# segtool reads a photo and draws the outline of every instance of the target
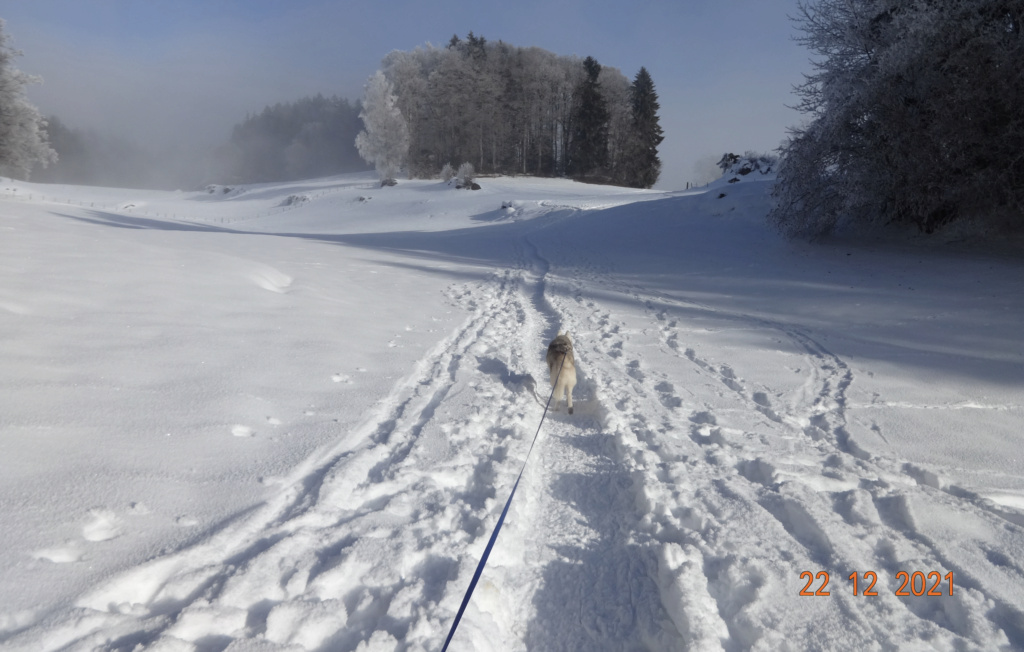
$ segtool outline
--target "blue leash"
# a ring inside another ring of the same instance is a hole
[[[538,437],[556,387],[566,357],[563,353],[562,362],[556,375],[554,384],[543,414],[519,475],[506,502],[506,503],[474,574],[443,647],[441,652],[446,652],[466,609],[488,559],[490,553],[496,541],[522,476],[525,471],[526,465]]]

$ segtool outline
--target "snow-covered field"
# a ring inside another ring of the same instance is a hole
[[[383,190],[364,175],[302,182],[175,193],[0,183],[0,650],[294,650],[439,650],[539,423],[547,395],[545,344],[562,327],[574,336],[579,374],[575,414],[549,413],[494,552],[451,647],[455,650],[1024,650],[1024,261],[944,246],[791,243],[764,227],[769,181],[750,179],[687,193],[624,190],[555,180],[483,178],[480,192],[458,191],[437,181],[407,181]]]

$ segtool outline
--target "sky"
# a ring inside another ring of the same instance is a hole
[[[661,123],[666,136],[660,148],[663,170],[659,188],[680,188],[701,176],[700,168],[727,151],[771,151],[781,144],[788,128],[800,122],[792,89],[810,69],[809,53],[794,40],[797,0],[631,0],[525,0],[516,3],[456,0],[372,2],[237,0],[2,0],[0,10],[13,46],[24,53],[15,66],[44,80],[28,89],[30,100],[46,114],[57,115],[66,125],[122,136],[154,147],[203,148],[224,143],[233,125],[268,105],[319,93],[355,99],[361,97],[364,85],[389,50],[408,50],[430,43],[444,46],[453,34],[482,36],[520,46],[537,46],[562,55],[591,56],[632,78],[642,65],[650,71],[659,95]]]

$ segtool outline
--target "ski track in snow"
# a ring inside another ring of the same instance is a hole
[[[284,477],[265,480],[281,488],[275,498],[178,551],[152,559],[80,597],[71,613],[54,614],[2,643],[5,650],[222,650],[238,639],[261,639],[269,650],[438,650],[530,445],[549,387],[542,357],[546,343],[561,327],[573,334],[579,371],[575,413],[549,412],[508,519],[454,642],[453,650],[676,650],[899,649],[915,640],[926,650],[1024,649],[1023,564],[985,542],[1010,540],[1022,519],[997,501],[945,483],[935,472],[864,451],[857,444],[847,391],[857,379],[853,368],[805,329],[752,316],[724,312],[627,284],[565,243],[537,247],[536,231],[519,242],[520,263],[483,281],[451,286],[448,297],[470,316],[427,353],[355,429]],[[685,329],[685,316],[695,310],[731,326],[774,335],[799,359],[800,387],[786,390],[747,381],[739,364],[704,354],[699,333]],[[898,571],[954,574],[954,596],[896,597]],[[122,534],[116,514],[95,509],[83,525],[83,538],[102,542]],[[830,596],[793,599],[806,584],[802,571],[830,573]],[[269,267],[254,271],[251,282],[271,292],[288,292],[292,279]],[[868,570],[878,574],[878,597],[852,596],[847,575]],[[34,553],[56,562],[77,561],[81,546],[70,544]],[[239,423],[230,432],[251,437],[253,428]],[[921,408],[972,409],[973,404]],[[932,525],[960,523],[954,531]]]

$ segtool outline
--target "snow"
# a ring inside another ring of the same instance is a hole
[[[627,190],[552,179],[485,178],[476,192],[433,181],[407,181],[382,189],[371,175],[173,193],[4,182],[0,196],[0,650],[439,650],[539,424],[548,388],[543,352],[559,328],[572,333],[579,372],[574,414],[549,412],[488,565],[452,644],[454,650],[1024,650],[1024,464],[1019,426],[1024,408],[1022,260],[958,247],[833,241],[813,245],[782,240],[764,225],[771,179],[758,174],[688,192]],[[940,595],[897,595],[901,572],[922,574]],[[869,571],[877,574],[876,596],[853,595],[852,572],[864,591]]]

